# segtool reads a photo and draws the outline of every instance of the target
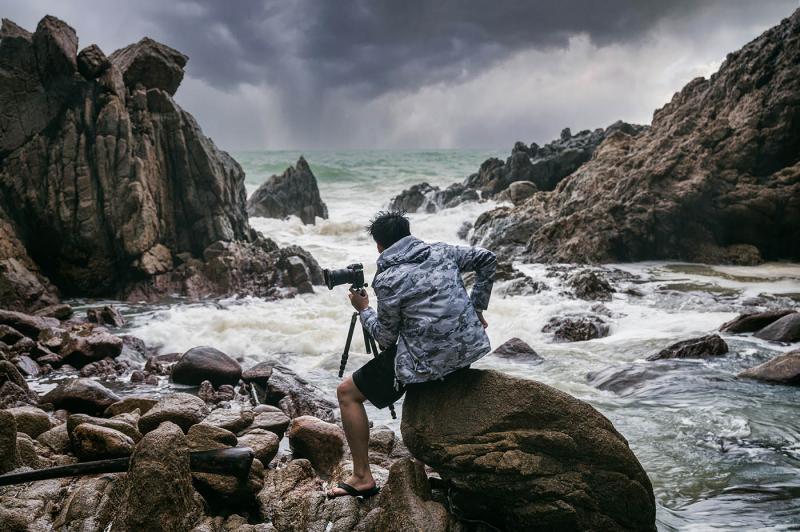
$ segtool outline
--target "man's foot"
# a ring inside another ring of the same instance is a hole
[[[379,492],[379,488],[377,488],[375,480],[371,476],[367,478],[352,476],[344,482],[340,482],[338,486],[327,491],[327,498],[334,498],[344,496],[367,497],[371,497]]]

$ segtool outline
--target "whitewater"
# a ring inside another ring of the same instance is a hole
[[[611,334],[604,338],[580,343],[556,344],[541,328],[554,316],[588,311],[594,303],[571,298],[545,264],[516,264],[521,270],[550,288],[531,296],[505,296],[502,283],[497,283],[486,316],[491,344],[496,347],[513,336],[523,339],[545,359],[539,364],[488,356],[475,365],[541,381],[589,402],[609,418],[628,441],[653,482],[658,506],[658,525],[661,530],[756,529],[784,530],[800,528],[800,425],[797,414],[800,388],[770,385],[736,379],[736,373],[792,349],[746,336],[722,335],[731,348],[727,356],[706,360],[686,360],[657,365],[643,361],[649,354],[679,340],[709,334],[761,298],[796,306],[800,296],[800,265],[784,263],[750,267],[710,266],[663,262],[610,265],[632,275],[605,305],[610,311]],[[175,299],[156,304],[118,304],[129,320],[128,331],[164,353],[181,352],[199,345],[211,345],[250,365],[270,357],[280,360],[334,397],[339,361],[352,311],[346,297],[347,287],[315,287],[315,293],[275,302],[254,298],[233,298],[198,303]],[[311,252],[323,268],[340,268],[354,262],[363,262],[368,280],[374,275],[377,250],[365,230],[370,218],[402,190],[422,181],[441,186],[461,181],[490,156],[506,157],[500,150],[447,150],[443,151],[380,151],[308,152],[304,154],[318,180],[320,192],[329,209],[329,219],[305,226],[295,217],[286,220],[251,218],[251,225],[281,245],[299,245]],[[410,214],[412,233],[423,240],[467,244],[456,235],[461,227],[497,203],[471,203],[434,213]],[[295,163],[301,152],[234,152],[247,174],[248,194],[271,175]],[[587,382],[587,374],[613,367],[643,370],[649,364],[652,371],[617,393],[598,389]],[[369,359],[358,336],[347,367],[351,372]],[[367,405],[369,419],[399,431],[399,421]]]

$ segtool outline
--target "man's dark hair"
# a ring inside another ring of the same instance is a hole
[[[385,250],[401,239],[410,235],[410,224],[404,212],[400,211],[380,211],[376,215],[370,222],[368,231],[376,243],[380,244]]]

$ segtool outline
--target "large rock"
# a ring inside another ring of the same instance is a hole
[[[7,411],[0,410],[0,474],[4,474],[18,467],[20,461],[17,449],[17,426],[13,414]]]
[[[454,502],[471,516],[508,530],[655,530],[655,501],[650,481],[625,440],[607,419],[588,404],[538,382],[514,378],[497,372],[469,369],[457,373],[445,381],[416,386],[408,390],[404,404],[401,428],[404,442],[413,455],[433,468],[452,484]]]
[[[273,175],[254,192],[247,202],[248,215],[272,218],[284,218],[295,214],[306,224],[314,224],[316,216],[327,220],[328,216],[327,207],[320,196],[316,178],[302,155],[294,167],[288,167],[281,176]]]
[[[800,341],[800,313],[796,312],[784,316],[756,332],[754,336],[758,338],[771,341],[788,343]]]
[[[189,531],[202,515],[202,508],[192,484],[192,475],[190,470],[189,451],[185,436],[179,427],[168,422],[147,434],[137,445],[131,459],[125,482],[124,493],[110,529],[130,531],[145,530],[168,530],[178,532]]]
[[[335,410],[339,407],[329,396],[285,366],[273,365],[273,371],[267,383],[266,398],[267,403],[277,406],[291,418],[307,415],[313,416],[328,422],[332,422],[336,420]]]
[[[82,460],[87,461],[128,456],[132,453],[135,441],[117,430],[88,423],[83,423],[76,427],[72,435],[72,447],[76,455]]]
[[[677,358],[704,358],[708,357],[721,356],[728,352],[728,348],[727,343],[718,335],[714,334],[697,338],[693,338],[675,343],[660,351],[649,356],[647,360],[655,360]]]
[[[280,438],[282,438],[291,420],[285,413],[276,407],[268,406],[269,410],[265,409],[256,413],[254,418],[250,424],[239,433],[244,434],[259,429],[267,430],[274,433]],[[258,408],[263,408],[263,405]]]
[[[91,324],[87,324],[75,327],[70,331],[69,340],[60,350],[61,361],[77,368],[81,368],[90,363],[99,361],[105,358],[115,358],[121,354],[123,346],[123,340],[119,337],[111,334],[107,329]]]
[[[136,421],[138,418],[134,416],[124,420],[125,414],[111,419],[90,416],[85,414],[72,414],[67,419],[66,425],[68,434],[71,440],[75,439],[75,431],[81,424],[88,424],[113,430],[122,433],[136,443],[142,439],[142,433],[138,430]]]
[[[761,312],[742,314],[720,326],[720,332],[739,333],[755,332],[767,326],[781,318],[797,311],[793,309],[780,309],[778,310],[772,310]]]
[[[50,419],[47,413],[40,409],[32,406],[22,406],[8,409],[15,419],[18,431],[26,434],[33,438],[37,438],[41,434],[51,429],[53,424]]]
[[[763,260],[800,259],[800,163],[797,157],[800,134],[795,96],[799,92],[800,10],[725,59],[719,70],[708,79],[696,78],[675,94],[670,102],[654,113],[651,127],[633,136],[623,129],[612,132],[594,151],[593,157],[560,182],[551,193],[539,192],[520,207],[486,212],[475,224],[472,242],[492,249],[500,255],[527,262],[613,262],[667,259],[709,263],[753,264]]]
[[[746,378],[781,384],[800,384],[800,349],[792,352],[776,356],[772,359],[758,366],[744,370],[737,375],[741,378]]]
[[[156,429],[161,423],[168,421],[180,427],[186,433],[191,426],[199,423],[209,414],[209,410],[204,401],[197,397],[186,393],[174,393],[164,397],[145,414],[140,417],[138,424],[139,430],[144,434]]]
[[[268,465],[272,459],[276,456],[279,449],[280,439],[275,433],[264,429],[255,429],[250,431],[238,438],[238,446],[251,448],[255,454],[255,458],[262,462],[263,465]]]
[[[339,426],[321,420],[312,416],[302,416],[292,420],[287,435],[294,457],[308,459],[317,471],[327,474],[338,464],[344,453],[345,434]]]
[[[171,97],[182,79],[186,56],[148,38],[112,54],[108,61],[96,45],[82,51],[78,60],[75,30],[52,16],[43,18],[33,35],[7,20],[0,29],[0,183],[0,294],[5,306],[22,310],[56,304],[59,294],[151,300],[175,292],[195,298],[237,293],[273,297],[292,295],[292,281],[281,261],[296,255],[313,271],[315,263],[305,252],[281,250],[275,243],[258,235],[248,224],[244,173],[238,164],[203,134],[193,117],[180,108]]]
[[[55,409],[62,409],[72,412],[92,414],[99,414],[112,404],[120,400],[116,394],[98,382],[88,378],[80,378],[72,380],[63,381],[39,399],[41,404],[51,403]]]
[[[37,339],[42,332],[54,327],[58,327],[60,323],[57,319],[27,314],[20,312],[0,309],[0,324],[8,326],[33,339]]]
[[[541,362],[543,359],[534,349],[521,339],[515,337],[508,340],[495,349],[491,354],[505,358],[520,359],[531,362]]]
[[[560,316],[551,318],[548,322],[542,329],[542,332],[551,333],[555,342],[571,342],[586,341],[607,336],[609,332],[609,326],[602,318],[595,316]]]
[[[141,84],[148,89],[161,89],[170,95],[174,95],[184,76],[184,68],[189,58],[178,51],[146,37],[138,42],[116,51],[109,58],[122,74],[125,84],[130,90],[134,90],[137,84]]]
[[[174,382],[183,384],[198,385],[207,380],[217,387],[224,384],[236,385],[242,375],[242,369],[239,363],[221,351],[212,347],[201,346],[190,349],[181,356],[172,368],[171,377]]]

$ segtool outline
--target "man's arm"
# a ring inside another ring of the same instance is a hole
[[[476,275],[474,284],[470,294],[470,298],[474,307],[479,314],[488,308],[497,263],[495,254],[490,251],[480,247],[458,246],[451,246],[452,253],[460,271],[465,272],[474,271]]]
[[[369,300],[367,294],[361,295],[351,291],[350,298],[352,305],[359,313],[361,323],[382,348],[388,348],[397,342],[401,322],[400,303],[399,298],[377,293],[377,288],[376,293],[378,300],[378,312],[369,306]]]

